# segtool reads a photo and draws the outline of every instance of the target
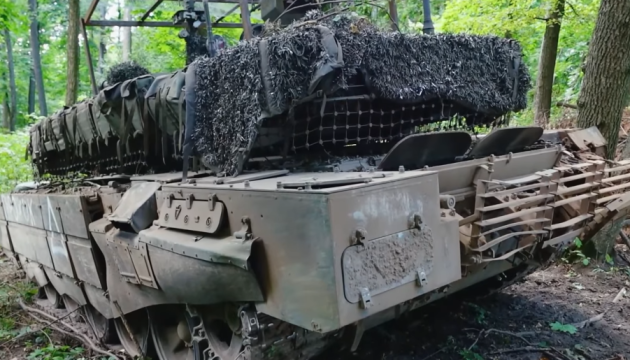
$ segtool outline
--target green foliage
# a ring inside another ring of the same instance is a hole
[[[70,360],[79,359],[84,352],[84,349],[80,347],[73,348],[69,346],[62,346],[50,344],[49,346],[33,350],[28,356],[27,359],[32,360]]]
[[[464,349],[459,352],[463,360],[484,360],[484,358],[479,354],[471,350]]]
[[[570,324],[563,324],[559,322],[553,322],[555,323],[550,323],[550,326],[551,330],[570,334],[574,334],[577,333],[577,328],[574,326]]]
[[[546,24],[544,20],[555,0],[431,0],[431,6],[436,32],[489,34],[513,38],[522,44],[526,64],[535,80],[542,39]],[[561,29],[554,81],[553,102],[561,101],[575,103],[582,83],[583,67],[599,6],[599,0],[571,0],[566,7]],[[65,101],[67,24],[68,20],[67,1],[49,0],[38,0],[37,20],[40,26],[39,35],[47,104],[51,112],[62,107]],[[18,100],[18,128],[26,126],[35,120],[28,114],[28,102],[30,67],[29,13],[26,1],[0,0],[0,30],[7,28],[12,32]],[[185,42],[177,36],[180,29],[166,28],[132,28],[132,58],[153,72],[169,72],[185,67]],[[97,80],[100,84],[108,67],[122,60],[120,34],[118,28],[88,28],[89,45]],[[422,0],[397,1],[400,29],[404,32],[422,32],[423,20]],[[381,5],[377,7],[359,0],[353,10],[384,28],[391,28],[386,1],[370,1]],[[85,53],[85,43],[80,40],[80,63],[79,100],[92,94]],[[151,21],[169,21],[174,12],[181,9],[181,2],[166,1],[147,19]],[[92,18],[102,20],[100,7],[105,6],[106,19],[122,19],[122,2],[109,1],[100,5]],[[0,41],[0,104],[7,96],[6,51]],[[224,36],[229,45],[237,44],[242,29],[214,29],[214,33]],[[513,116],[512,125],[525,125],[531,122],[533,112],[529,109]],[[136,19],[147,10],[147,2],[132,2],[132,17]],[[99,43],[103,44],[107,51],[102,68],[98,65]],[[240,23],[238,11],[224,18],[224,22]],[[85,13],[90,1],[81,0],[81,14]],[[211,19],[215,20],[225,12],[213,10]],[[552,118],[559,115],[561,110],[553,106]],[[530,95],[530,105],[533,98],[533,89]]]
[[[541,44],[545,29],[547,12],[556,0],[526,0],[522,1],[506,0],[449,0],[445,5],[443,14],[435,19],[436,29],[441,32],[488,34],[517,39],[523,48],[525,61],[532,75],[532,79],[536,79]],[[565,15],[562,21],[555,72],[552,104],[558,101],[576,103],[583,76],[582,65],[585,60],[588,49],[588,43],[593,30],[599,6],[599,0],[573,0],[566,7]],[[522,125],[521,119],[526,118],[531,121],[532,117],[530,113],[525,117],[518,117],[517,122]],[[559,115],[560,109],[553,107],[552,116]],[[533,89],[530,95],[530,107],[533,97]],[[407,7],[413,7],[410,1]]]
[[[614,265],[614,261],[610,255],[606,253],[605,258],[606,263],[607,263],[612,266]]]
[[[29,137],[28,133],[24,131],[13,133],[0,132],[0,193],[11,191],[18,183],[32,180],[32,170],[28,160],[25,160],[25,150],[29,142]]]
[[[582,263],[582,265],[587,266],[591,263],[591,258],[586,255],[583,251],[583,245],[584,245],[580,239],[576,237],[574,240],[574,244],[576,249],[571,251],[563,257],[563,261],[568,263],[572,263],[578,261]]]
[[[465,303],[474,310],[475,320],[478,324],[485,324],[486,322],[486,316],[488,313],[488,311],[478,305],[471,303]]]

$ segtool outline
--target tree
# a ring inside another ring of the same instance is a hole
[[[534,121],[536,125],[543,126],[547,125],[549,121],[551,108],[553,84],[562,19],[564,15],[565,0],[556,0],[552,2],[552,8],[546,20],[546,27],[542,44],[538,66],[538,70],[534,103]]]
[[[8,122],[9,127],[10,131],[15,131],[15,126],[17,118],[17,96],[15,76],[13,56],[12,43],[11,35],[8,29],[6,27],[4,30],[4,37],[7,53],[7,65],[9,72],[9,84],[8,88],[10,96],[10,104]]]
[[[35,111],[35,85],[34,74],[32,69],[31,67],[29,74],[28,96],[28,104],[27,113],[32,115]]]
[[[99,37],[98,54],[99,52],[98,61],[98,71],[102,78],[106,77],[105,76],[105,58],[107,50],[106,47],[106,37],[107,33],[105,27],[101,27],[99,30]],[[99,4],[100,8],[99,11],[101,19],[105,19],[107,11],[107,0],[102,0]]]
[[[32,59],[36,85],[39,101],[40,115],[47,116],[47,109],[42,70],[41,61],[39,39],[39,27],[37,15],[37,0],[29,0],[30,28],[31,56]]]
[[[79,10],[79,0],[69,0],[68,23],[67,50],[67,81],[65,102],[68,107],[76,103],[78,95],[79,65],[79,41],[78,37],[79,33],[79,23],[80,19]]]
[[[122,55],[123,61],[127,61],[130,59],[130,55],[132,50],[131,27],[122,27]],[[131,6],[132,8],[131,0],[124,0],[124,11],[123,20],[130,21],[131,19]]]
[[[589,48],[584,78],[578,101],[579,112],[577,122],[578,127],[586,128],[592,126],[597,126],[609,145],[606,156],[611,159],[615,156],[618,134],[627,95],[630,90],[630,1],[624,0],[602,0],[597,20]]]

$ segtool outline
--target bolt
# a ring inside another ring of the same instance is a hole
[[[442,217],[446,217],[446,214],[443,212],[441,212],[440,216]]]
[[[282,189],[283,187],[283,185],[281,181],[279,181],[276,183],[277,189]]]
[[[250,182],[247,180],[244,181],[244,186],[245,188],[249,188],[250,186]]]
[[[401,174],[405,172],[405,170],[404,166],[400,165],[402,166],[399,166],[399,170],[398,170]]]

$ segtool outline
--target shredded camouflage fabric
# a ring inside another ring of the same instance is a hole
[[[106,82],[108,86],[109,86],[144,75],[149,74],[149,71],[145,68],[141,66],[134,61],[127,61],[112,66],[109,70],[106,77]]]
[[[430,35],[405,34],[379,30],[365,19],[348,14],[326,17],[319,11],[310,11],[305,18],[284,29],[265,29],[262,37],[242,42],[213,58],[202,57],[196,61],[196,124],[193,134],[196,149],[206,164],[231,174],[238,172],[242,154],[247,154],[256,139],[262,120],[278,114],[287,114],[295,103],[311,95],[311,85],[326,67],[333,69],[333,77],[328,79],[324,89],[328,96],[340,95],[360,78],[374,98],[401,104],[420,104],[438,99],[453,102],[475,113],[494,119],[509,112],[523,110],[526,106],[526,95],[531,86],[527,68],[522,62],[521,46],[515,41],[492,36],[455,35],[450,34]],[[335,71],[335,59],[331,59],[330,47],[323,46],[323,29],[332,32],[344,55],[341,69]],[[266,55],[261,59],[260,41],[266,42]],[[265,73],[261,69],[261,63],[267,64]]]

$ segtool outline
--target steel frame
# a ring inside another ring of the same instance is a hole
[[[94,69],[92,62],[92,58],[88,44],[88,38],[86,29],[88,26],[103,27],[185,27],[184,23],[177,25],[167,21],[146,21],[149,16],[165,1],[178,1],[176,0],[156,0],[146,12],[137,20],[130,21],[110,20],[92,20],[93,13],[101,0],[92,0],[85,14],[81,20],[81,24],[82,36],[85,43],[86,53],[92,86],[93,95],[97,95],[97,85],[95,80]],[[210,25],[214,28],[243,28],[245,39],[251,39],[252,35],[252,27],[250,17],[250,12],[260,9],[260,0],[185,0],[191,4],[203,2],[205,6],[209,3],[225,3],[234,4],[236,5]],[[424,16],[424,33],[433,33],[433,25],[431,19],[429,0],[423,0]],[[398,18],[396,0],[388,0],[388,7],[393,29],[398,30]],[[242,21],[241,23],[224,23],[222,22],[226,17],[234,12],[240,8]],[[250,9],[249,4],[255,5]]]
[[[81,20],[81,25],[82,35],[85,45],[86,55],[90,76],[91,84],[93,95],[97,94],[98,88],[96,82],[91,52],[88,45],[87,26],[104,27],[185,27],[185,24],[176,24],[166,21],[145,21],[165,0],[156,0],[150,8],[137,20],[131,21],[109,20],[92,20],[93,13],[101,0],[92,0],[85,14]],[[259,0],[188,0],[193,2],[218,3],[232,3],[236,5],[210,25],[214,28],[243,28],[245,39],[250,39],[252,35],[252,28],[250,18],[250,12],[259,9]],[[223,19],[238,9],[239,7],[241,11],[242,23],[222,23]],[[254,3],[254,7],[250,10],[249,5]]]

